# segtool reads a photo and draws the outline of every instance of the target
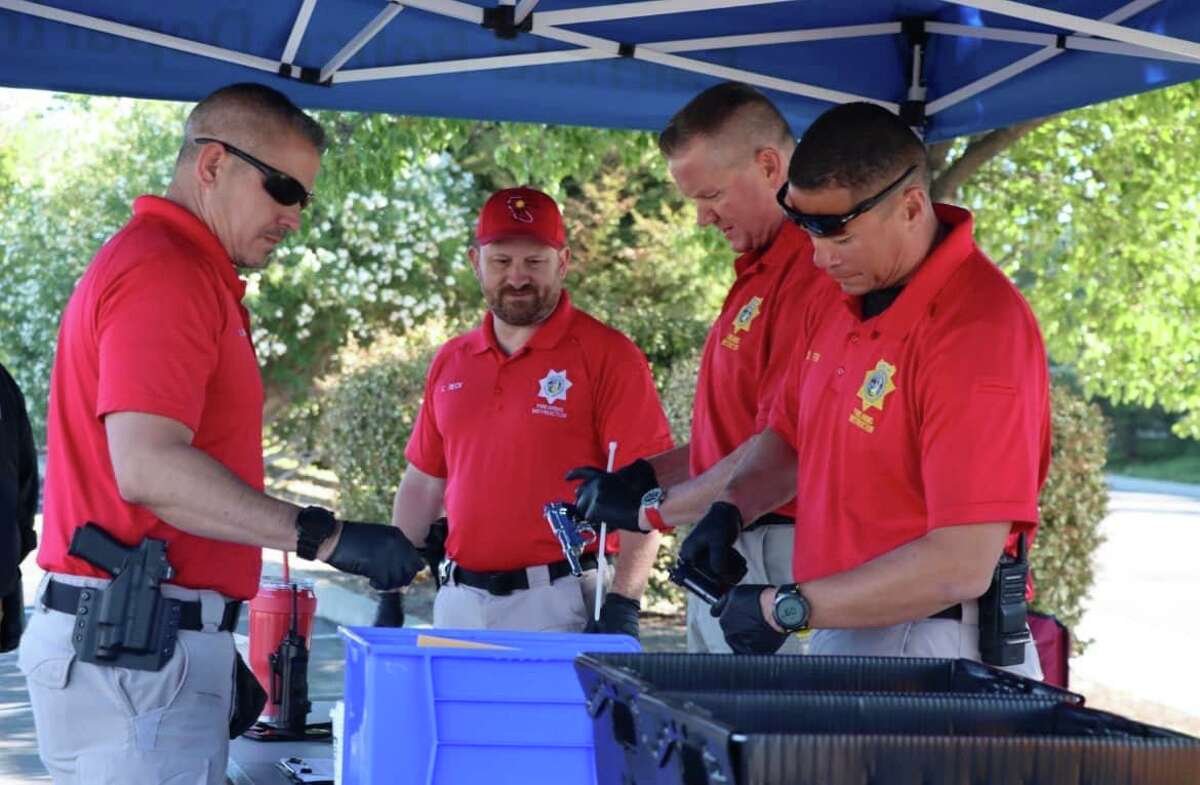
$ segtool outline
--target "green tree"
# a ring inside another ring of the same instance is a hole
[[[1086,392],[1126,403],[1184,413],[1174,427],[1180,435],[1200,436],[1200,376],[1191,371],[1200,359],[1200,175],[1200,83],[1194,82],[1100,105],[934,148],[934,163],[951,162],[941,167],[934,188],[944,196],[955,195],[976,212],[978,242],[1019,284],[1037,314],[1054,361],[1072,367]]]

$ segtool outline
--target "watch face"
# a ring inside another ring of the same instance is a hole
[[[642,499],[642,506],[647,507],[657,507],[661,504],[663,496],[663,490],[660,488],[655,488],[646,492]]]
[[[806,601],[801,597],[793,594],[789,594],[781,597],[775,607],[775,611],[778,623],[783,627],[790,630],[799,629],[807,623],[808,610]]]

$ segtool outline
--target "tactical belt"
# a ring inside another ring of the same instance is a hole
[[[956,604],[929,616],[928,619],[944,619],[962,621],[962,604]]]
[[[528,575],[525,568],[508,571],[484,572],[470,571],[456,564],[452,568],[451,578],[453,582],[483,590],[498,596],[507,596],[516,591],[529,589]],[[570,566],[566,559],[546,565],[551,583],[571,574]],[[597,556],[593,553],[585,553],[579,559],[584,570],[597,568]]]
[[[765,526],[794,526],[795,522],[793,517],[781,515],[776,513],[768,513],[761,516],[743,528],[743,531],[750,531]]]
[[[72,615],[76,614],[81,593],[96,587],[78,586],[50,580],[42,596],[42,604],[47,608]],[[197,601],[183,601],[164,597],[165,602],[178,605],[180,609],[180,618],[179,629],[195,631],[203,630],[201,603]],[[221,622],[218,627],[219,631],[233,631],[237,626],[242,606],[240,601],[226,602]]]

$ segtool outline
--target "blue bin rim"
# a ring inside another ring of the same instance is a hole
[[[496,658],[551,661],[573,660],[580,654],[642,653],[639,642],[630,636],[603,634],[537,632],[502,630],[431,628],[380,628],[369,626],[353,626],[339,625],[337,632],[345,640],[370,653],[422,654],[426,656],[478,658],[492,659]],[[484,649],[418,646],[415,641],[419,635],[458,639],[467,642],[489,643],[510,648],[498,649]],[[371,630],[387,630],[386,634],[392,640],[372,640]],[[411,642],[395,640],[396,633],[401,630],[411,635]]]

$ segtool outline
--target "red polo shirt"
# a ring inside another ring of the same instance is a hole
[[[812,243],[805,231],[785,221],[768,247],[741,255],[735,262],[736,278],[707,337],[698,373],[690,446],[690,470],[693,477],[702,474],[766,426],[771,408],[799,337],[802,317],[809,299],[822,291],[825,297],[837,297],[837,289],[813,264]],[[789,516],[794,515],[794,502],[789,502],[776,512]]]
[[[257,491],[264,487],[261,439],[263,391],[247,313],[241,303],[245,286],[216,237],[189,211],[166,199],[145,195],[134,202],[132,219],[99,251],[86,270],[67,305],[60,328],[49,401],[43,535],[37,562],[44,570],[99,577],[109,576],[66,552],[74,530],[92,520],[128,546],[148,536],[167,541],[167,557],[177,572],[173,583],[190,588],[214,589],[234,598],[250,598],[257,592],[262,549],[190,535],[157,518],[149,509],[124,502],[117,489],[103,419],[113,412],[139,412],[163,416],[185,424],[194,434],[192,445],[208,454]]]
[[[422,406],[405,452],[408,461],[426,474],[446,479],[445,506],[450,524],[447,554],[464,568],[477,571],[508,570],[563,560],[563,553],[541,512],[548,501],[573,499],[573,485],[563,478],[573,466],[607,464],[609,442],[617,441],[616,466],[672,448],[669,430],[645,357],[627,337],[573,307],[565,290],[555,311],[520,350],[507,357],[496,342],[490,312],[480,327],[443,345],[430,365]]]
[[[971,214],[961,209],[937,204],[938,219],[952,229],[919,268],[894,303],[880,315],[863,321],[858,298],[844,297],[807,316],[805,348],[797,354],[771,416],[771,427],[796,448],[798,455],[795,578],[799,582],[847,571],[940,527],[963,524],[1014,521],[1011,549],[1018,532],[1034,533],[1038,519],[1038,496],[1050,462],[1050,421],[1047,359],[1035,317],[1019,292],[973,243]]]

